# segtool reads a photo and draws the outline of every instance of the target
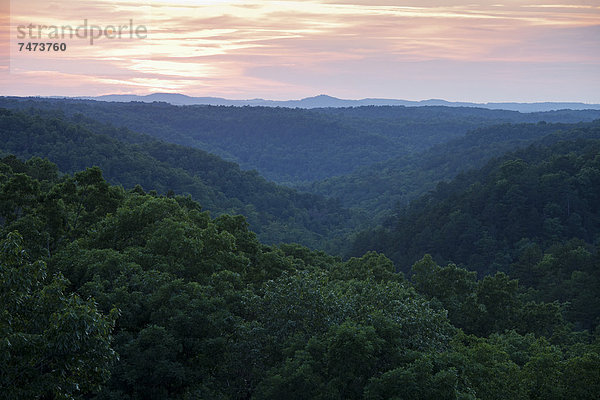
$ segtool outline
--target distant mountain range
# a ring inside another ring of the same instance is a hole
[[[326,95],[322,95],[296,100],[281,101],[260,99],[240,100],[233,100],[215,97],[193,97],[176,93],[157,93],[143,96],[131,95],[107,95],[95,97],[78,97],[82,99],[88,99],[113,102],[164,102],[176,105],[211,105],[234,106],[265,106],[269,107],[310,108],[371,106],[405,106],[409,107],[422,106],[478,107],[480,108],[509,110],[523,112],[539,112],[565,109],[580,110],[589,109],[600,110],[600,104],[589,104],[578,102],[555,102],[521,103],[514,102],[496,103],[451,102],[439,99],[434,99],[419,101],[371,98],[356,100],[341,99]]]

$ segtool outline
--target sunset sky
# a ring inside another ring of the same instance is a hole
[[[77,1],[3,0],[0,75],[1,95],[79,96],[123,93],[146,94],[157,92],[177,92],[195,96],[213,96],[241,99],[255,98],[294,99],[322,94],[353,99],[372,97],[415,100],[439,98],[455,101],[578,101],[600,104],[600,5],[599,1],[503,0],[479,1],[311,0],[293,1],[249,0],[245,1],[185,0],[127,1],[81,0]],[[36,42],[35,38],[18,38],[18,26],[81,26],[85,21],[102,29],[111,26],[143,26],[148,32],[145,38],[99,38],[92,44],[85,38],[53,39],[67,44],[67,51],[35,52],[19,51],[19,42]]]

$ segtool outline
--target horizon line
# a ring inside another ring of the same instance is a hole
[[[0,97],[31,98],[56,99],[62,99],[101,100],[102,97],[123,97],[127,96],[143,98],[153,96],[182,96],[191,99],[208,99],[223,100],[235,102],[253,101],[276,102],[274,103],[297,102],[322,98],[327,98],[334,101],[336,100],[349,102],[372,101],[397,101],[413,103],[435,102],[458,103],[487,105],[494,104],[559,104],[564,103],[600,106],[600,100],[597,102],[591,102],[580,100],[529,100],[525,101],[513,100],[492,100],[488,101],[476,100],[449,100],[441,97],[425,98],[417,100],[405,98],[379,97],[344,98],[322,93],[308,97],[296,98],[276,99],[259,97],[239,98],[231,98],[214,95],[191,95],[179,92],[153,92],[147,94],[125,93],[112,93],[96,95],[79,95],[75,96],[59,95],[0,95]]]

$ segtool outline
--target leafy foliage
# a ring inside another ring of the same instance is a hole
[[[360,223],[361,218],[340,207],[336,201],[313,195],[303,193],[268,182],[253,171],[243,171],[236,165],[202,151],[155,141],[148,137],[108,126],[94,126],[90,129],[83,124],[74,124],[60,118],[33,116],[4,110],[0,112],[0,150],[23,157],[37,156],[50,159],[57,164],[61,171],[72,173],[93,166],[99,166],[110,181],[128,188],[139,185],[146,190],[154,190],[164,194],[172,193],[191,196],[205,208],[217,214],[241,214],[246,216],[251,226],[266,243],[297,242],[320,248],[338,248],[343,236]],[[22,202],[36,190],[28,184],[26,177],[13,176],[12,184],[17,190],[7,187],[5,208],[12,206],[10,195]],[[72,190],[72,185],[66,182],[60,190]]]
[[[30,262],[23,246],[23,239],[17,232],[11,232],[0,244],[0,359],[0,390],[5,399],[42,398],[56,398],[73,399],[87,393],[97,391],[109,376],[109,368],[116,357],[111,347],[111,332],[117,313],[114,308],[108,315],[100,315],[93,300],[84,301],[78,295],[65,293],[67,282],[62,275],[48,276],[44,261]]]
[[[483,168],[460,175],[452,183],[440,183],[436,190],[418,199],[405,209],[400,209],[379,229],[359,235],[356,240],[354,254],[359,254],[367,250],[377,250],[389,255],[404,268],[425,253],[431,253],[436,260],[462,263],[484,274],[501,270],[507,271],[510,264],[514,262],[521,248],[533,242],[545,249],[575,237],[592,244],[597,242],[600,229],[599,199],[596,181],[599,169],[599,141],[594,139],[581,139],[542,147],[532,147],[492,161]],[[592,137],[600,132],[598,124],[583,129]]]
[[[128,128],[163,141],[201,149],[235,162],[245,169],[257,170],[263,176],[275,182],[294,185],[351,173],[358,167],[385,161],[403,155],[418,153],[434,145],[444,143],[477,128],[505,123],[535,123],[540,121],[572,123],[600,119],[600,111],[591,110],[577,111],[566,110],[540,113],[520,113],[512,111],[457,107],[370,107],[317,109],[313,110],[263,107],[174,106],[166,103],[120,103],[63,99],[17,98],[0,98],[0,107],[11,108],[38,112],[44,110],[54,116],[61,112],[78,123],[91,124],[96,131],[99,124],[88,119]],[[106,170],[107,177],[112,174]]]
[[[289,234],[312,232],[325,240],[341,226],[336,221],[350,216],[321,198],[278,187],[203,152],[159,143],[149,138],[81,118],[79,125],[62,119],[16,113],[0,111],[5,149],[22,155],[50,155],[67,166],[64,176],[53,163],[35,156],[25,162],[12,155],[0,159],[0,384],[1,394],[9,398],[168,399],[269,399],[273,398],[360,399],[567,399],[596,399],[600,386],[600,339],[598,294],[598,159],[597,124],[582,124],[576,130],[544,137],[542,144],[492,161],[481,170],[469,172],[397,212],[383,228],[365,233],[355,245],[356,257],[345,260],[295,244],[264,245],[250,229],[258,221],[263,234],[284,241]],[[401,116],[405,110],[370,109],[314,111],[330,122],[347,112],[359,116],[379,127],[392,111]],[[110,185],[98,167],[84,169],[92,155],[111,178],[127,187]],[[148,193],[137,184],[145,179],[166,185]],[[535,126],[513,128],[518,132],[530,131],[532,138],[547,127]],[[164,176],[146,178],[139,168],[151,173],[162,171]],[[200,206],[219,209],[214,219]],[[227,212],[243,208],[250,219]],[[469,112],[458,110],[458,127]],[[383,249],[396,263],[382,253],[361,250]],[[209,111],[221,116],[228,114],[216,108]],[[182,184],[169,193],[170,183]]]
[[[471,130],[465,135],[454,138],[442,144],[435,145],[422,152],[402,155],[383,162],[358,168],[351,174],[330,178],[303,186],[308,191],[340,199],[343,206],[360,209],[375,217],[383,217],[392,209],[402,206],[434,189],[439,182],[449,181],[462,172],[482,167],[493,158],[501,156],[508,152],[527,147],[533,143],[540,145],[549,145],[562,140],[573,140],[579,138],[598,138],[598,130],[589,129],[590,126],[597,126],[598,122],[574,124],[551,124],[543,121],[536,124],[503,124]]]

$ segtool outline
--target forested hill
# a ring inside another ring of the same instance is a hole
[[[406,208],[401,208],[380,228],[360,234],[354,242],[355,254],[369,249],[381,251],[393,258],[404,271],[424,253],[431,253],[439,262],[454,261],[485,274],[501,270],[505,271],[533,246],[541,251],[574,238],[596,245],[600,239],[600,124],[599,122],[542,139],[541,143],[493,160],[481,169],[462,174],[449,183],[440,183],[434,191],[414,201]]]
[[[545,279],[532,281],[535,291],[501,273],[478,280],[475,274],[454,265],[438,266],[428,255],[414,264],[411,281],[393,271],[393,263],[383,255],[372,253],[345,261],[295,245],[268,246],[260,243],[240,216],[223,215],[213,220],[189,197],[156,195],[109,185],[96,167],[60,177],[56,166],[38,158],[22,161],[10,156],[0,160],[0,392],[5,399],[182,400],[352,399],[375,400],[405,398],[420,400],[441,399],[594,400],[600,392],[600,336],[598,312],[600,256],[594,249],[575,242],[542,257],[534,251],[528,258],[534,272],[545,271]],[[583,165],[571,162],[574,156],[558,158],[548,166],[571,175],[579,168],[582,179],[597,179],[596,165],[582,152]],[[508,181],[526,171],[517,163],[502,167]],[[88,140],[83,131],[73,128],[72,143],[84,144]],[[49,123],[40,119],[32,129],[44,131]],[[3,118],[17,127],[19,115]],[[31,145],[30,136],[23,132],[22,141]]]
[[[369,165],[402,155],[415,154],[435,145],[466,134],[469,130],[506,122],[518,123],[543,121],[572,123],[600,118],[600,110],[573,111],[569,110],[524,114],[511,111],[447,107],[366,107],[335,109],[298,109],[258,107],[175,106],[164,103],[115,103],[91,101],[29,98],[0,98],[0,107],[26,109],[44,109],[55,114],[58,109],[71,119],[79,114],[120,127],[124,126],[134,131],[150,135],[161,140],[202,149],[237,163],[244,169],[257,169],[262,176],[280,183],[299,184],[350,173],[358,167]]]
[[[351,174],[327,179],[302,187],[307,191],[339,199],[344,206],[362,209],[372,216],[383,216],[399,205],[406,205],[412,200],[435,188],[438,182],[452,179],[459,173],[471,169],[481,167],[492,158],[500,156],[507,152],[523,148],[544,138],[547,144],[561,139],[560,132],[587,127],[589,123],[570,124],[541,122],[526,124],[503,124],[480,128],[469,132],[465,135],[434,146],[429,149],[417,154],[404,155],[387,161],[360,168]]]
[[[246,215],[251,226],[265,243],[298,242],[314,247],[334,246],[337,240],[348,232],[355,222],[350,214],[336,203],[315,195],[303,194],[267,181],[253,171],[243,171],[235,164],[200,150],[157,141],[149,137],[133,133],[124,128],[117,128],[81,117],[77,124],[58,117],[32,115],[0,109],[0,151],[26,159],[33,156],[45,157],[57,164],[61,171],[69,173],[96,165],[101,167],[109,181],[130,188],[140,184],[144,190],[155,190],[164,195],[172,190],[176,194],[189,194],[205,208],[217,215],[224,213]]]

